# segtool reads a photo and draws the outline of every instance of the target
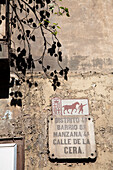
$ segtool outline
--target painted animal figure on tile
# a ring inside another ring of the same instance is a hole
[[[69,111],[70,109],[71,111],[71,113],[72,115],[74,108],[76,113],[77,112],[77,108],[76,108],[78,104],[79,106],[79,102],[76,102],[71,105],[65,105],[63,106],[64,110],[64,115],[66,110],[68,114],[70,114]]]

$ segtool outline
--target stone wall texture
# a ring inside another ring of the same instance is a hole
[[[61,43],[62,43],[63,57],[63,61],[62,65],[65,66],[65,65],[69,66],[72,71],[82,72],[86,72],[91,70],[101,72],[109,72],[113,71],[112,65],[113,63],[113,47],[112,49],[113,43],[113,4],[112,0],[105,0],[107,1],[99,0],[63,0],[65,1],[58,2],[61,6],[68,7],[68,8],[70,12],[70,18],[65,15],[61,16],[53,15],[51,18],[51,23],[58,23],[58,24],[61,28],[62,29],[57,29],[58,33],[58,37]],[[40,58],[43,52],[43,39],[42,35],[41,37],[40,28],[37,34],[34,31],[36,38],[36,43],[31,41],[33,57],[36,58],[34,59]],[[58,68],[57,62],[54,61],[56,60],[51,57],[50,57],[46,53],[45,64],[47,63],[50,64],[52,69],[57,68]],[[15,40],[15,36],[16,38],[19,32],[15,31],[13,37],[13,41],[17,43],[16,44],[20,45],[20,41],[17,42],[17,37]],[[45,34],[47,38],[48,42],[51,42],[52,35],[50,34]],[[41,70],[40,66],[37,61],[36,68],[36,72],[37,70]]]
[[[112,68],[113,60],[113,0],[102,1],[104,0],[64,0],[63,5],[68,7],[70,12],[70,17],[63,16],[59,17],[53,16],[56,20],[61,28],[58,34],[59,38],[63,45],[62,49],[64,56],[64,64],[68,65],[71,71],[70,70],[68,81],[61,79],[61,86],[54,92],[50,82],[43,73],[38,73],[38,65],[33,78],[38,82],[38,87],[33,86],[30,88],[24,83],[21,89],[23,96],[23,107],[18,107],[10,106],[10,99],[0,99],[0,138],[13,137],[25,137],[25,170],[74,170],[72,169],[81,170],[113,170],[113,66]],[[49,161],[47,141],[48,140],[47,123],[47,118],[52,114],[51,105],[51,99],[55,97],[59,97],[63,99],[88,98],[89,100],[90,113],[94,119],[97,154],[97,158],[95,162],[83,163],[72,162],[72,163],[65,162],[63,163],[53,162]],[[38,56],[42,50],[41,46],[39,44],[39,51]],[[54,69],[55,65],[51,59],[51,64]],[[38,53],[33,53],[36,58]]]
[[[22,86],[22,91],[25,97],[23,101],[23,108],[15,107],[11,107],[9,103],[10,99],[1,100],[0,105],[1,105],[0,110],[0,138],[9,137],[25,137],[25,170],[59,170],[63,169],[66,170],[71,169],[75,169],[80,170],[85,169],[96,170],[94,169],[103,170],[113,170],[113,113],[112,115],[113,107],[113,75],[111,74],[92,73],[78,74],[70,73],[68,82],[62,81],[61,87],[54,92],[50,83],[45,77],[45,75],[35,75],[35,79],[39,82],[38,88],[34,87],[30,89],[26,86],[26,84]],[[48,137],[47,128],[47,118],[52,114],[51,105],[51,99],[55,97],[59,97],[63,99],[87,98],[89,99],[90,113],[94,119],[95,129],[95,133],[97,149],[97,160],[93,163],[54,163],[49,161],[48,154],[47,141]]]

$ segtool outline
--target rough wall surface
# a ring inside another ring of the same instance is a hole
[[[61,6],[68,7],[68,8],[70,12],[70,17],[64,16],[66,15],[60,16],[53,15],[51,18],[51,23],[58,23],[58,24],[61,28],[62,29],[57,29],[58,33],[58,37],[61,43],[62,43],[63,57],[63,61],[62,66],[68,65],[70,69],[79,72],[86,72],[91,70],[100,72],[104,72],[108,71],[109,72],[113,71],[112,65],[113,63],[113,8],[113,4],[112,0],[105,0],[107,1],[99,0],[65,0],[61,2],[58,2]],[[33,56],[35,59],[40,58],[41,54],[42,56],[43,50],[43,38],[41,35],[40,28],[38,33],[34,32],[36,36],[36,43],[32,42],[31,41],[32,47]],[[56,60],[46,54],[45,63],[44,61],[45,65],[46,63],[50,64],[52,69],[57,68],[58,68],[58,66]],[[51,42],[52,36],[51,34],[45,34],[47,38],[48,42]],[[41,70],[40,66],[37,61],[36,68],[36,70]],[[13,38],[17,37],[18,33],[19,32],[15,32]],[[18,45],[20,45],[20,41],[18,41],[18,43],[16,38],[15,41]]]
[[[58,35],[63,45],[64,65],[67,64],[73,72],[70,72],[69,79],[67,82],[61,79],[62,85],[54,93],[50,82],[44,75],[35,73],[34,77],[38,82],[38,87],[33,87],[29,89],[27,85],[23,85],[21,90],[23,93],[23,104],[22,108],[10,106],[10,99],[0,99],[0,138],[9,137],[25,137],[25,170],[67,170],[71,169],[82,170],[113,170],[113,99],[113,74],[111,73],[113,70],[112,66],[113,62],[113,4],[112,0],[102,1],[104,0],[65,0],[63,5],[68,7],[70,11],[70,18],[63,17],[59,18],[55,17],[62,29],[60,30]],[[53,163],[49,161],[47,143],[48,136],[47,131],[47,118],[52,114],[51,109],[51,99],[54,97],[59,97],[63,99],[87,98],[89,99],[90,113],[94,118],[96,142],[97,146],[97,160],[93,163]],[[39,45],[33,45],[33,51],[37,48],[38,52],[33,53],[35,57],[40,56],[42,50],[41,41],[40,39]],[[55,64],[51,61],[51,64],[54,68]]]
[[[80,0],[72,0],[70,1],[68,0],[64,2],[66,6],[68,6],[70,10],[70,18],[66,19],[66,17],[62,17],[62,19],[59,18],[59,26],[61,23],[61,32],[59,32],[60,36],[59,36],[64,45],[64,53],[67,58],[68,63],[72,70],[82,71],[86,71],[86,72],[91,69],[101,71],[110,71],[112,70],[113,54],[113,48],[112,50],[113,43],[112,38],[113,40],[113,24],[112,20],[113,16],[113,4],[112,0],[105,0],[107,1],[99,0],[86,0],[88,1]]]
[[[26,96],[23,101],[23,108],[14,108],[9,106],[9,98],[6,105],[6,100],[1,100],[0,115],[0,137],[20,137],[25,136],[25,170],[59,170],[63,169],[66,170],[71,169],[75,169],[80,170],[85,169],[96,170],[94,169],[103,170],[112,170],[113,168],[113,113],[112,115],[113,109],[113,75],[111,74],[100,74],[94,73],[80,74],[76,74],[70,73],[68,82],[62,82],[62,86],[54,92],[49,81],[45,79],[44,75],[39,75],[35,77],[36,81],[38,77],[39,86],[38,88],[34,87],[30,89],[25,85],[22,89],[24,95]],[[54,163],[50,162],[48,157],[47,138],[47,118],[52,114],[51,109],[51,99],[56,96],[62,98],[62,99],[67,98],[89,98],[90,113],[94,118],[95,130],[97,149],[97,160],[93,163],[84,163],[86,164],[80,163]],[[5,114],[7,109],[7,112],[10,114]]]

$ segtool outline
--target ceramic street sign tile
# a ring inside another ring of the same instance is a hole
[[[56,159],[54,158],[61,159],[87,159],[89,158],[94,159],[96,156],[96,147],[95,140],[94,129],[93,118],[90,116],[52,116],[48,119],[49,129],[49,142],[48,140],[49,146],[49,155],[51,159]]]
[[[67,99],[63,100],[59,98],[56,98],[52,99],[52,111],[53,115],[89,115],[89,108],[88,99]]]

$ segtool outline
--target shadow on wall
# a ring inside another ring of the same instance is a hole
[[[75,55],[72,55],[74,56],[70,58],[72,59],[69,60],[69,68],[72,70],[77,71],[79,67],[81,62],[85,60],[87,60],[85,59],[89,56],[85,56],[77,55],[79,56]]]
[[[55,163],[55,162],[60,163],[78,163],[76,164],[80,163],[84,163],[83,164],[92,162],[92,163],[96,162],[96,159],[98,158],[90,159],[92,158],[84,159],[67,159],[69,158],[65,159],[59,159],[55,158],[57,159],[51,159],[49,156],[49,161]]]

